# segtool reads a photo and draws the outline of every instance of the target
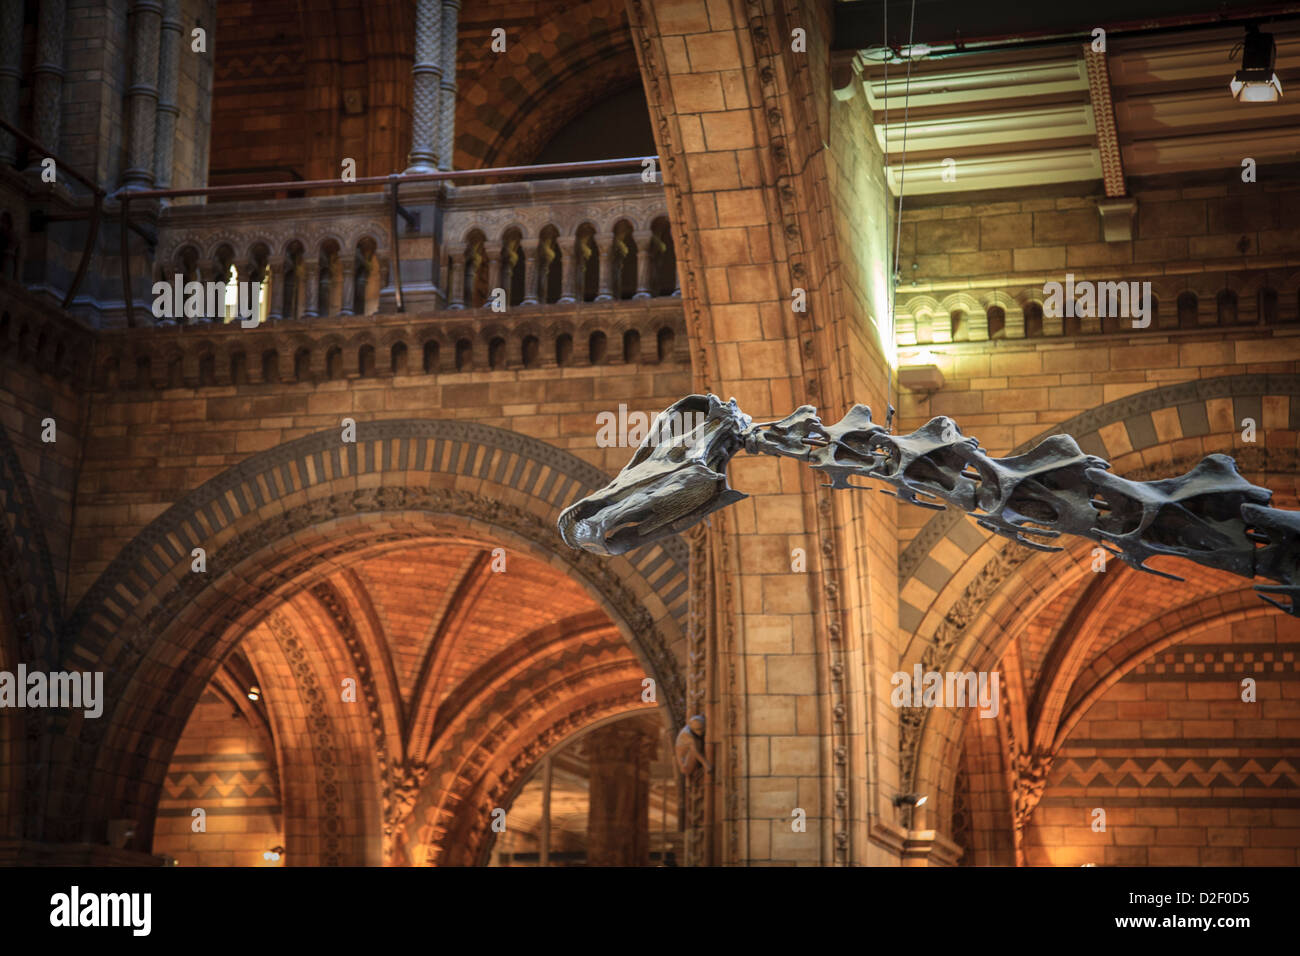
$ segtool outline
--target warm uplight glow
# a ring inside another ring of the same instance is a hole
[[[917,366],[938,365],[938,356],[929,349],[901,349],[896,354],[896,366],[905,366],[910,367]]]

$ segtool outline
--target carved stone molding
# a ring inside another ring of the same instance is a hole
[[[382,784],[381,803],[384,824],[383,831],[384,838],[383,859],[388,862],[401,854],[400,836],[404,824],[414,807],[414,802],[426,770],[422,762],[407,760],[390,753],[374,672],[347,604],[343,597],[329,581],[321,581],[310,589],[311,594],[320,602],[346,645],[357,675],[358,685],[370,725],[373,750]]]
[[[321,853],[318,866],[340,866],[344,864],[341,839],[346,831],[341,810],[341,797],[339,775],[339,748],[328,712],[324,704],[325,696],[307,652],[289,621],[281,614],[276,613],[267,617],[267,626],[289,663],[293,673],[295,687],[308,715],[307,720],[311,733],[306,735],[312,749],[320,824]]]

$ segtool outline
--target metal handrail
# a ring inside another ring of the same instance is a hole
[[[394,182],[405,183],[434,182],[521,175],[535,176],[568,173],[593,172],[620,168],[643,167],[646,160],[657,161],[657,157],[647,156],[534,165],[462,170],[449,170],[424,173],[396,173],[380,176],[361,177],[350,180],[331,179],[325,180],[297,181],[290,184],[294,190],[332,189],[384,185]],[[145,190],[122,187],[110,194],[107,198],[120,200],[129,193],[129,201],[196,196],[218,196],[252,192],[283,192],[287,184],[283,182],[208,187]]]

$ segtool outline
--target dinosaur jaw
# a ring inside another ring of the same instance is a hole
[[[661,414],[627,466],[608,485],[568,507],[557,520],[561,537],[570,547],[602,555],[617,555],[685,530],[717,510],[745,497],[727,486],[726,466],[743,444],[742,434],[749,421],[730,403],[723,403],[714,396],[688,396]],[[699,421],[694,428],[676,431],[662,426],[673,421]]]

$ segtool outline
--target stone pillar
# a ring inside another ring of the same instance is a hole
[[[576,302],[575,287],[580,271],[580,256],[577,252],[577,242],[575,237],[556,239],[561,255],[561,288],[558,304],[570,304]]]
[[[637,251],[636,255],[637,285],[633,298],[642,299],[652,297],[652,249],[653,237],[650,232],[634,234]]]
[[[553,295],[558,301],[559,288],[552,288],[552,267],[555,263],[559,255],[558,241],[553,237],[539,240],[537,248],[538,294],[539,302],[546,303],[551,301]]]
[[[219,274],[219,266],[214,260],[198,260],[195,264],[195,272],[192,278],[202,286],[204,291],[204,307],[200,310],[201,315],[197,317],[178,317],[178,321],[190,324],[200,324],[209,323],[215,320],[214,316],[208,314],[206,306],[207,300],[206,293],[208,281],[224,281]],[[186,275],[186,284],[190,281],[191,277]]]
[[[321,314],[319,302],[319,262],[308,260],[303,266],[303,301],[302,318],[315,318]]]
[[[205,185],[208,181],[214,77],[216,7],[215,0],[207,0],[204,6],[208,36],[208,53],[198,57],[197,73],[197,96],[198,108],[192,119],[193,155],[189,185]],[[178,199],[179,203],[201,203],[207,201],[198,197]]]
[[[538,244],[530,246],[521,243],[519,247],[519,253],[524,259],[523,265],[525,272],[524,290],[521,305],[537,305],[539,300],[538,291],[538,260],[540,252],[540,248]],[[516,262],[516,269],[520,264]]]
[[[18,126],[18,102],[21,72],[23,4],[18,2],[0,3],[0,117],[13,125]],[[9,134],[0,131],[0,162],[14,164],[17,155],[16,140]]]
[[[496,281],[489,287],[489,301],[494,288],[500,288],[504,290],[506,303],[509,304],[512,272],[512,267],[509,260],[510,246],[504,243],[495,247],[485,246],[484,252],[490,262],[497,262]]]
[[[449,170],[453,168],[454,153],[456,90],[456,68],[459,0],[442,0],[441,46],[437,145],[439,170]]]
[[[617,236],[611,235],[601,257],[598,292],[594,301],[609,301],[616,298],[615,291],[616,269],[616,253],[619,242]]]
[[[269,279],[267,319],[268,323],[280,320],[284,317],[283,310],[283,304],[288,285],[292,280],[292,269],[283,258],[273,257],[268,262],[266,268]]]
[[[132,83],[128,90],[126,112],[128,123],[128,166],[123,172],[122,183],[125,187],[147,189],[154,185],[155,147],[158,98],[159,55],[162,9],[160,0],[134,0],[131,17]]]
[[[173,146],[175,141],[179,108],[177,101],[179,61],[182,25],[180,18],[179,0],[164,0],[158,68],[158,99],[156,117],[154,183],[157,188],[170,187],[172,180]]]
[[[340,304],[339,315],[350,316],[355,314],[354,306],[355,294],[356,268],[355,256],[345,256],[341,256],[340,268],[342,275],[342,292]]]
[[[587,862],[589,866],[645,866],[649,864],[649,767],[655,742],[626,721],[597,728],[586,738],[585,749],[589,764],[589,806]]]
[[[320,310],[321,315],[334,315],[334,259],[327,259],[317,267],[316,282],[317,289],[316,298],[317,306]]]
[[[414,60],[413,67],[412,145],[407,173],[426,173],[435,171],[438,165],[439,118],[442,74],[441,58],[442,52],[441,36],[443,16],[441,0],[417,0],[416,8]]]
[[[448,308],[454,310],[463,310],[465,306],[465,253],[451,253],[449,269],[450,273],[450,299]]]
[[[490,269],[490,263],[489,252],[485,246],[480,246],[471,253],[467,251],[468,262],[465,283],[465,303],[467,308],[473,306],[477,288],[479,271],[483,269]]]
[[[36,47],[36,60],[33,70],[33,136],[47,149],[58,153],[60,142],[62,85],[64,74],[64,30],[66,14],[66,0],[44,0],[39,5]],[[43,157],[33,156],[33,165],[38,166]]]

